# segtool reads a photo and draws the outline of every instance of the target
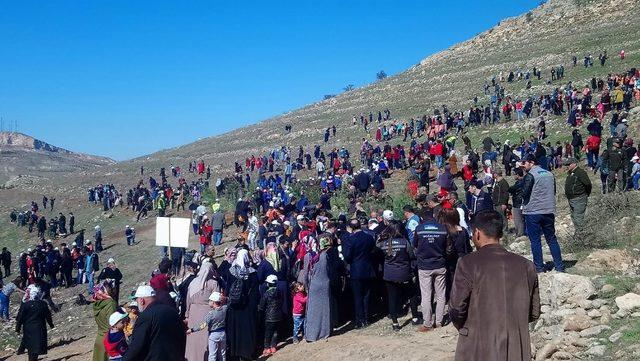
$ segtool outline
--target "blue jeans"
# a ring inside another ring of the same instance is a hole
[[[213,241],[214,245],[220,245],[222,240],[223,232],[222,230],[214,230],[213,233]]]
[[[294,315],[293,318],[293,340],[298,340],[298,335],[301,329],[304,330],[304,325],[305,317],[302,315]]]
[[[9,297],[4,294],[4,293],[0,291],[0,318],[4,318],[8,320],[9,318]]]
[[[438,168],[441,168],[443,163],[443,156],[439,155],[436,155],[435,157],[435,161]]]
[[[587,157],[588,167],[593,168],[594,168],[597,166],[598,158],[598,152],[589,150],[587,153]]]
[[[89,294],[93,295],[94,279],[94,277],[93,272],[87,272],[86,275],[87,280],[88,284],[88,288]]]
[[[640,173],[637,173],[633,175],[632,180],[633,188],[634,190],[638,190],[640,187],[639,180],[640,182]]]
[[[83,278],[84,272],[83,270],[78,270],[76,278],[76,284],[82,284],[84,280]]]
[[[542,234],[543,234],[551,252],[556,270],[561,272],[564,271],[564,267],[560,247],[557,240],[555,232],[555,214],[527,214],[525,217],[526,231],[531,243],[531,247],[533,259],[537,272],[544,272],[544,264],[542,251],[541,238]]]

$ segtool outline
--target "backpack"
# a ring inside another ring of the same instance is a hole
[[[230,305],[242,305],[245,299],[244,294],[244,279],[241,277],[237,277],[232,283],[229,289],[229,293],[228,298]]]

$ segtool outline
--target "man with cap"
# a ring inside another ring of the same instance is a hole
[[[616,182],[618,186],[618,192],[622,192],[625,188],[624,179],[624,172],[626,168],[625,159],[625,155],[621,148],[622,144],[622,140],[616,137],[613,141],[612,147],[606,149],[602,155],[602,162],[609,165],[609,173],[607,181],[609,185],[609,192],[614,192],[616,189]]]
[[[133,296],[137,299],[138,306],[141,312],[136,322],[130,341],[129,348],[121,361],[135,361],[139,360],[152,361],[171,361],[184,359],[186,343],[186,336],[183,324],[175,308],[156,302],[155,292],[151,286],[140,285]]]
[[[564,161],[564,165],[567,169],[567,178],[565,184],[565,195],[567,198],[569,203],[572,221],[574,225],[576,236],[579,236],[584,226],[584,215],[586,211],[588,196],[589,198],[592,188],[592,184],[585,170],[579,167],[577,159],[570,157]]]
[[[523,191],[522,195],[523,203],[523,213],[525,220],[525,225],[527,234],[530,239],[533,259],[537,272],[545,272],[542,250],[541,237],[543,233],[549,248],[555,265],[555,269],[559,272],[564,272],[564,266],[559,245],[555,234],[556,188],[555,176],[549,171],[544,169],[536,164],[536,157],[532,154],[527,154],[523,160],[524,167],[527,172],[523,179]]]
[[[404,205],[403,208],[403,213],[405,221],[406,221],[405,228],[410,242],[413,243],[414,239],[415,231],[420,223],[420,218],[415,212],[414,208],[410,205]]]
[[[635,155],[631,158],[631,162],[632,166],[630,174],[632,185],[634,190],[639,190],[640,188],[640,158],[636,155]]]
[[[125,235],[128,247],[133,245],[133,235],[134,235],[133,231],[129,225],[126,225],[125,230]]]

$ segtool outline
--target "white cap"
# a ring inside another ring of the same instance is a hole
[[[115,312],[111,314],[109,318],[109,324],[111,327],[115,326],[118,322],[128,317],[128,314],[125,313]]]
[[[107,263],[115,263],[115,260],[113,258],[109,258],[107,261]]]
[[[33,251],[31,250],[33,249],[29,248],[27,249],[27,253],[29,253]]]
[[[93,242],[90,240],[85,240],[85,244],[90,244]]]
[[[631,160],[631,162],[634,162],[638,160],[639,158],[640,160],[640,157],[636,156],[633,156]]]
[[[389,210],[385,210],[384,212],[383,210],[383,219],[387,221],[390,221],[394,219],[394,216],[393,211]]]
[[[209,297],[209,301],[218,302],[220,302],[222,296],[220,292],[213,292]]]
[[[139,306],[136,300],[132,300],[129,304],[129,307],[139,307]]]
[[[76,246],[76,242],[74,242],[71,244],[74,248]]]
[[[51,244],[52,242],[52,240],[50,239],[46,241],[46,243]]]
[[[291,224],[291,222],[287,220],[286,222],[285,220],[283,224],[286,226],[290,226]]]
[[[622,119],[621,122],[625,123],[629,121],[625,118],[626,119]]]
[[[297,221],[300,221],[304,219],[304,216],[302,215],[298,215],[296,218]]]
[[[155,297],[156,294],[154,289],[151,286],[147,285],[142,285],[137,288],[135,293],[134,296],[136,298]]]
[[[277,276],[272,274],[272,275],[267,276],[266,281],[267,283],[271,284],[275,284],[278,280]]]
[[[60,248],[56,247],[55,246],[54,251],[58,251],[59,249]]]
[[[125,228],[130,228],[130,226],[128,225],[126,225]]]

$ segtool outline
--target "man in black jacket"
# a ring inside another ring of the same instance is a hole
[[[346,238],[342,248],[344,259],[350,266],[350,273],[351,285],[354,299],[356,328],[361,328],[367,326],[367,319],[372,280],[375,274],[373,264],[373,251],[375,247],[375,239],[369,234],[362,231],[360,223],[357,219],[352,219],[349,224],[351,234]]]
[[[138,287],[135,294],[141,313],[136,322],[127,352],[123,356],[122,361],[167,361],[184,360],[186,341],[186,335],[183,324],[175,308],[155,302],[155,291],[150,286],[144,285]]]
[[[509,185],[507,181],[503,176],[502,170],[496,169],[493,173],[493,177],[495,181],[493,189],[491,196],[495,211],[496,211],[502,216],[503,222],[503,230],[505,233],[508,229],[508,223],[507,212],[509,197]]]
[[[413,244],[417,261],[419,283],[422,296],[422,308],[424,323],[419,329],[420,332],[426,332],[433,329],[432,310],[432,290],[435,290],[435,300],[436,304],[435,321],[436,328],[442,326],[445,303],[445,293],[446,289],[445,284],[446,267],[445,254],[447,246],[448,234],[446,227],[435,220],[431,215],[427,215],[424,221],[416,228],[413,240]]]

